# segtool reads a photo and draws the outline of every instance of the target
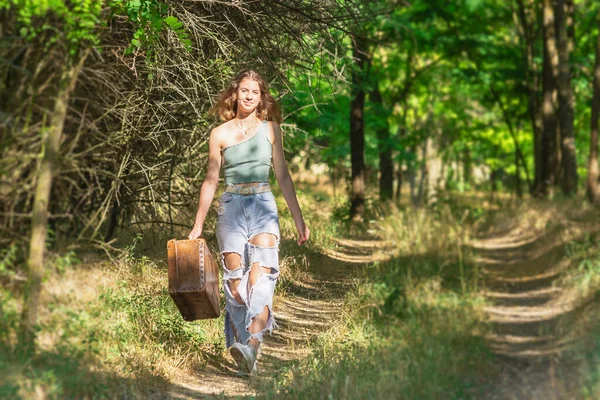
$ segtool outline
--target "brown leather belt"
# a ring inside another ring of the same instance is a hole
[[[261,193],[270,192],[271,188],[269,184],[265,185],[257,186],[226,186],[224,192],[238,194],[246,196]]]

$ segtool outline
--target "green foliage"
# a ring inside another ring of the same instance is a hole
[[[18,316],[17,305],[13,295],[9,291],[2,289],[0,292],[0,343],[6,343],[10,340],[12,335],[16,330],[18,323]]]
[[[7,277],[9,278],[15,275],[15,262],[17,259],[17,252],[18,248],[15,243],[11,243],[9,247],[5,249],[0,249],[0,278]]]
[[[68,2],[60,0],[0,0],[0,8],[16,10],[21,35],[30,40],[45,33],[49,33],[49,38],[45,41],[46,48],[60,40],[64,40],[67,44],[70,56],[75,56],[82,46],[99,44],[99,39],[96,31],[99,24],[104,0],[75,0]]]
[[[124,54],[132,54],[142,47],[146,49],[146,55],[149,56],[153,53],[153,45],[159,38],[161,32],[168,28],[173,31],[186,49],[190,52],[192,43],[186,30],[181,22],[174,16],[168,16],[168,5],[162,1],[156,0],[111,0],[110,4],[115,14],[126,15],[135,28],[131,43]]]
[[[581,369],[586,372],[578,393],[581,399],[590,400],[597,399],[600,395],[600,327],[597,322],[598,320],[598,314],[596,309],[589,318],[592,319],[592,339],[585,342],[585,348],[581,349],[581,353],[583,356],[581,361],[584,368]]]
[[[581,301],[585,304],[589,304],[578,318],[578,323],[583,323],[589,332],[585,340],[581,338],[569,354],[580,362],[584,367],[580,369],[586,373],[582,374],[582,381],[579,394],[582,399],[596,399],[600,393],[600,370],[599,366],[600,354],[600,327],[598,323],[598,310],[596,306],[598,295],[600,291],[600,249],[598,245],[598,237],[596,233],[585,233],[581,238],[570,242],[565,245],[565,256],[575,268],[566,271],[563,281],[576,290]]]
[[[285,147],[292,153],[309,150],[304,159],[321,161],[332,167],[341,162],[350,154],[348,139],[349,126],[348,113],[341,110],[348,110],[350,102],[346,86],[337,80],[335,74],[337,70],[345,68],[346,58],[334,59],[324,50],[322,54],[315,54],[314,61],[310,71],[302,70],[291,70],[290,83],[294,86],[294,90],[282,98],[282,108],[288,113],[296,129],[286,131]],[[305,146],[311,142],[314,146]]]
[[[164,21],[175,33],[184,46],[188,51],[191,50],[192,43],[187,32],[183,26],[183,25],[177,18],[173,16],[166,17]]]
[[[65,253],[61,255],[54,258],[51,262],[55,270],[59,273],[64,273],[67,269],[71,268],[76,265],[81,263],[81,260],[77,256],[76,251],[70,250]]]
[[[125,54],[131,54],[143,47],[146,51],[146,55],[150,56],[154,49],[154,45],[162,31],[169,29],[173,31],[186,49],[190,52],[192,43],[186,30],[181,22],[174,16],[168,16],[168,4],[157,0],[75,0],[67,2],[60,0],[0,0],[0,9],[12,10],[16,11],[21,35],[29,40],[45,34],[45,43],[46,49],[58,41],[64,41],[67,45],[70,56],[75,57],[80,49],[90,46],[101,46],[99,32],[106,24],[109,14],[103,13],[105,7],[112,9],[112,15],[125,15],[135,28],[129,47],[125,50]]]
[[[566,278],[571,284],[576,286],[584,298],[590,295],[595,295],[596,292],[600,292],[600,250],[597,244],[597,236],[592,234],[586,233],[583,238],[567,243],[565,247],[566,257],[577,266],[576,271],[572,271]]]
[[[194,348],[201,346],[207,341],[206,335],[199,324],[191,324],[184,321],[175,306],[166,288],[150,288],[146,286],[136,284],[131,281],[119,281],[116,289],[111,289],[102,294],[100,298],[109,313],[122,314],[126,318],[114,326],[113,339],[124,352],[127,347],[143,341],[148,345],[157,346],[161,351],[155,357],[160,357],[162,352],[171,352],[184,343],[185,347]]]

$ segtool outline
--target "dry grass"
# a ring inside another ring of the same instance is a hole
[[[329,397],[334,398],[395,398],[401,392],[404,398],[469,398],[503,376],[485,338],[489,335],[482,280],[487,279],[475,258],[477,237],[502,238],[505,247],[542,238],[537,247],[531,249],[531,256],[542,257],[546,249],[565,243],[571,264],[561,273],[561,281],[573,301],[581,304],[575,326],[580,343],[564,354],[581,360],[578,365],[587,398],[593,398],[600,390],[596,360],[600,359],[595,323],[593,301],[599,286],[595,228],[596,210],[576,204],[576,200],[560,202],[522,204],[507,210],[481,213],[473,205],[441,204],[433,210],[397,209],[391,206],[372,208],[368,220],[358,226],[323,217],[326,206],[335,215],[342,205],[321,192],[322,202],[314,202],[314,192],[299,185],[300,198],[313,233],[311,245],[300,249],[295,244],[295,230],[289,216],[282,209],[282,276],[277,291],[277,307],[282,310],[302,307],[294,297],[297,291],[307,291],[319,297],[319,311],[334,310],[317,337],[295,342],[289,356],[297,358],[276,368],[255,388],[267,398]],[[88,263],[54,268],[44,284],[39,353],[29,358],[18,354],[13,335],[2,334],[0,394],[6,397],[103,397],[158,398],[171,389],[172,381],[201,373],[208,374],[229,365],[222,338],[222,319],[184,324],[165,290],[166,272],[161,256],[167,234],[144,238],[136,247],[129,247],[115,263]],[[0,300],[2,305],[1,326],[6,332],[14,332],[19,304],[4,291]],[[301,312],[301,321],[290,319],[289,324],[310,323],[310,313]],[[361,237],[342,239],[344,235],[362,233]],[[343,291],[335,285],[345,275]]]
[[[550,202],[508,203],[509,207],[478,214],[473,204],[441,204],[433,211],[389,209],[387,218],[380,212],[381,236],[396,243],[392,259],[372,263],[345,301],[348,311],[314,345],[312,355],[288,368],[275,378],[275,383],[264,390],[268,398],[394,398],[418,399],[427,398],[534,398],[551,392],[591,398],[597,398],[599,373],[594,363],[598,358],[595,324],[589,323],[593,308],[590,300],[599,290],[593,241],[588,238],[596,231],[597,210],[582,204],[580,198]],[[561,267],[556,284],[565,288],[555,304],[577,309],[574,326],[559,324],[562,330],[569,326],[569,337],[577,337],[578,342],[562,351],[565,363],[551,364],[550,372],[529,366],[521,372],[522,364],[497,360],[487,339],[492,337],[486,305],[484,276],[474,255],[479,255],[475,247],[481,237],[498,238],[504,262],[510,263],[511,257],[545,257],[557,247],[577,249],[556,261]],[[510,247],[525,245],[529,254],[511,254]],[[574,252],[579,252],[579,261],[573,262]]]

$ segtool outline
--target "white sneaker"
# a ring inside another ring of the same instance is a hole
[[[245,374],[250,374],[255,373],[256,361],[256,351],[252,347],[248,345],[244,345],[236,342],[230,348],[230,353],[232,357],[236,362],[240,371]]]
[[[257,376],[259,372],[258,371],[258,361],[255,361],[254,365],[250,373],[242,372],[240,369],[237,373],[237,375],[242,377]]]

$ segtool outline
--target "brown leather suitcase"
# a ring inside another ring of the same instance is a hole
[[[219,273],[217,265],[214,260],[204,239],[184,240],[177,240],[173,239],[168,241],[167,247],[168,253],[168,269],[169,293],[186,321],[219,317],[220,313],[219,288]]]

